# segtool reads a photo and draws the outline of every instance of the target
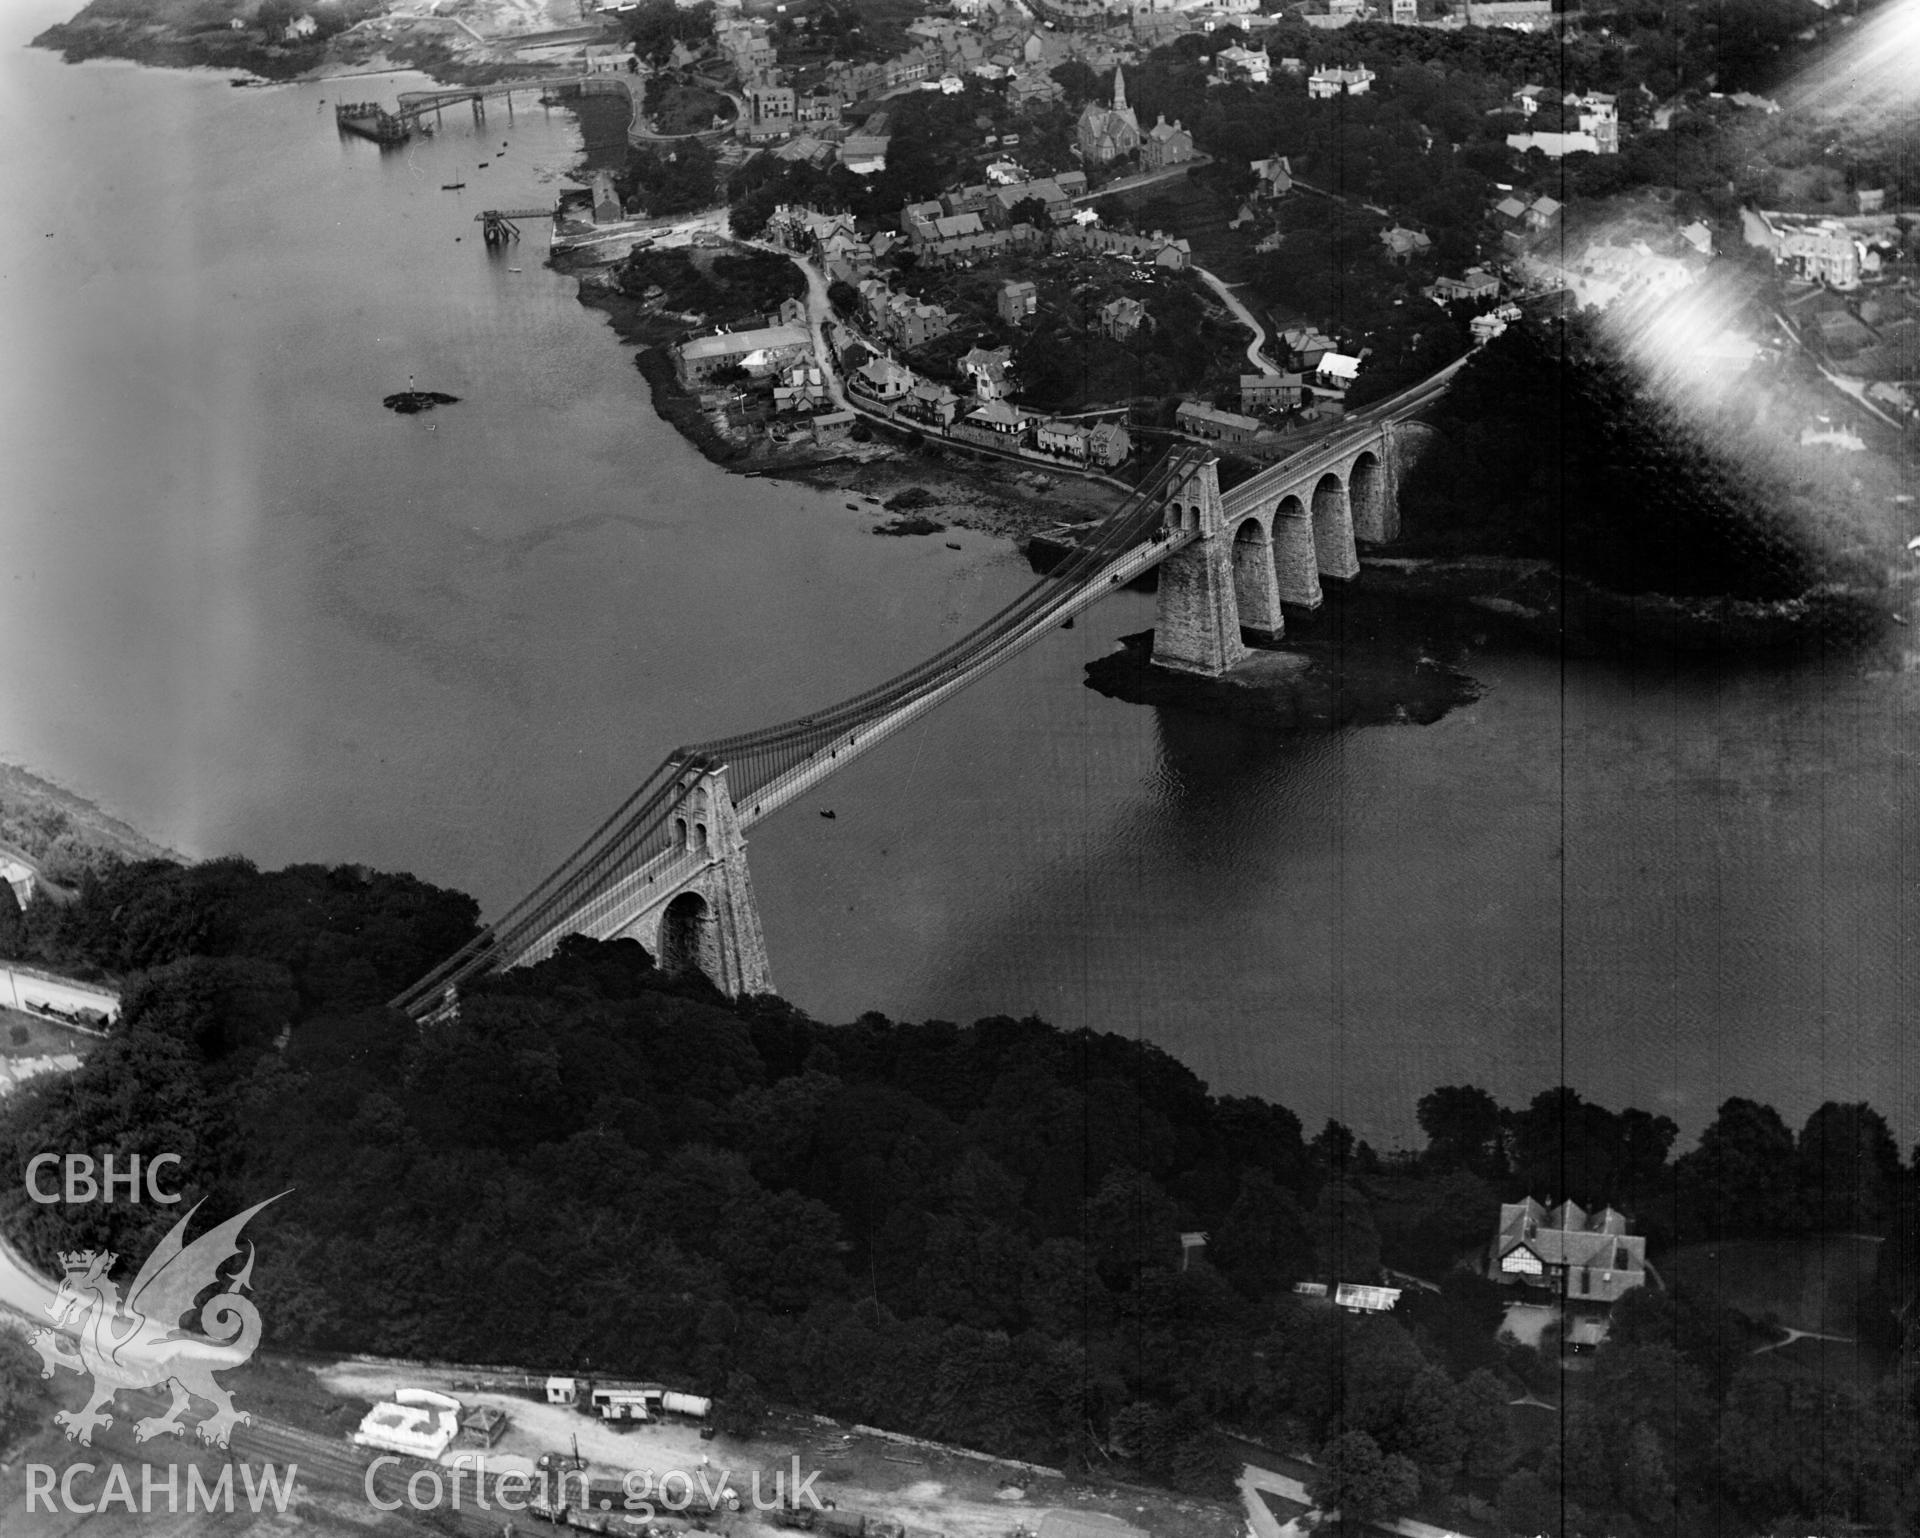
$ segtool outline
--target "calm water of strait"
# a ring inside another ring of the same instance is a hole
[[[1029,579],[1001,542],[876,539],[843,497],[720,475],[653,418],[629,354],[540,262],[540,242],[490,262],[470,220],[479,207],[546,202],[578,143],[566,117],[527,110],[385,155],[333,132],[334,93],[390,95],[406,78],[236,91],[223,78],[60,62],[19,45],[63,9],[33,0],[0,15],[0,352],[0,754],[72,787],[190,854],[376,863],[468,889],[496,911],[560,857],[675,743],[755,725],[849,693],[955,636]],[[1476,1081],[1513,1100],[1564,1077],[1590,1097],[1666,1110],[1695,1131],[1728,1094],[1769,1099],[1796,1120],[1824,1097],[1872,1099],[1907,1141],[1920,1134],[1920,1071],[1905,1037],[1916,985],[1915,675],[1835,663],[1743,670],[1586,664],[1496,650],[1471,658],[1486,697],[1433,727],[1277,733],[1106,701],[1080,686],[1081,665],[1151,619],[1151,599],[1125,594],[1009,666],[755,833],[752,866],[780,987],[822,1018],[1032,1013],[1156,1040],[1223,1091],[1261,1093],[1392,1142],[1410,1137],[1413,1100],[1436,1083]],[[411,376],[463,403],[407,420],[378,406]]]

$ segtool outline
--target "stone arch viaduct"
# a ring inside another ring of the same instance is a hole
[[[1165,528],[1194,537],[1160,564],[1154,651],[1156,665],[1216,676],[1246,654],[1242,631],[1270,640],[1284,635],[1283,604],[1311,610],[1323,603],[1322,576],[1346,581],[1359,575],[1358,545],[1387,543],[1399,532],[1399,484],[1433,431],[1422,423],[1391,421],[1341,434],[1222,493],[1203,494],[1199,482],[1166,503]]]

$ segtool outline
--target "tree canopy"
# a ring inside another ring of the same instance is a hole
[[[23,936],[39,958],[123,976],[122,1023],[74,1074],[30,1082],[0,1108],[0,1144],[17,1168],[46,1148],[179,1156],[184,1199],[220,1214],[292,1190],[260,1218],[253,1284],[280,1346],[668,1376],[720,1397],[728,1426],[757,1425],[770,1399],[1038,1461],[1079,1465],[1099,1446],[1145,1477],[1212,1494],[1230,1488],[1219,1425],[1320,1453],[1316,1492],[1349,1523],[1415,1509],[1439,1516],[1477,1489],[1523,1532],[1549,1490],[1567,1490],[1583,1533],[1645,1538],[1718,1507],[1763,1521],[1787,1511],[1842,1510],[1870,1523],[1898,1506],[1913,1409],[1895,1393],[1782,1390],[1752,1356],[1754,1326],[1707,1300],[1643,1289],[1624,1302],[1562,1441],[1529,1453],[1509,1435],[1506,1409],[1524,1384],[1553,1384],[1552,1364],[1494,1336],[1504,1295],[1480,1273],[1452,1267],[1483,1245],[1499,1203],[1550,1177],[1557,1195],[1650,1202],[1690,1157],[1721,1204],[1793,1202],[1808,1221],[1894,1219],[1913,1208],[1913,1181],[1867,1107],[1823,1106],[1789,1149],[1766,1109],[1730,1101],[1697,1152],[1670,1166],[1673,1123],[1637,1110],[1607,1111],[1560,1087],[1514,1109],[1460,1084],[1423,1099],[1424,1155],[1380,1155],[1336,1121],[1309,1139],[1283,1106],[1213,1093],[1167,1053],[1140,1041],[1028,1019],[820,1024],[774,998],[726,1001],[697,977],[665,977],[638,943],[565,940],[551,959],[465,988],[457,1016],[420,1027],[380,1003],[474,932],[474,904],[406,877],[308,866],[269,873],[229,861],[112,868],[66,908],[31,907]],[[37,1263],[81,1246],[144,1254],[183,1209],[32,1203],[19,1188],[0,1194],[0,1218]],[[1299,1280],[1379,1282],[1383,1263],[1438,1275],[1388,1316],[1352,1316],[1292,1290]],[[1783,1456],[1747,1483],[1755,1454],[1715,1428],[1739,1424],[1768,1447],[1811,1418],[1849,1440],[1838,1471]],[[1910,1245],[1894,1244],[1880,1304],[1891,1320],[1911,1301]]]

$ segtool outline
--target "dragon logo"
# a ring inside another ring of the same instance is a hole
[[[112,1426],[113,1417],[103,1409],[117,1390],[170,1386],[173,1399],[166,1415],[141,1418],[134,1427],[137,1443],[163,1433],[187,1434],[181,1417],[194,1397],[211,1403],[215,1411],[197,1426],[200,1440],[225,1450],[234,1427],[252,1418],[234,1409],[231,1395],[212,1374],[242,1366],[254,1353],[262,1332],[259,1312],[242,1291],[249,1286],[255,1252],[248,1241],[246,1264],[229,1281],[219,1271],[241,1250],[240,1229],[276,1196],[247,1209],[188,1244],[182,1237],[199,1204],[179,1220],[141,1267],[124,1302],[110,1277],[117,1255],[89,1250],[61,1254],[65,1275],[47,1311],[56,1328],[39,1330],[30,1341],[43,1360],[42,1378],[52,1378],[56,1367],[93,1375],[94,1386],[88,1403],[78,1411],[55,1414],[69,1439],[90,1446],[94,1429]],[[181,1319],[209,1287],[221,1287],[198,1310],[198,1332],[181,1327]],[[61,1333],[73,1335],[78,1350],[69,1349]]]

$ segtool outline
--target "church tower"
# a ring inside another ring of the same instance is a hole
[[[1116,65],[1113,88],[1112,103],[1113,111],[1122,112],[1126,110],[1127,106],[1123,71],[1121,66]]]

